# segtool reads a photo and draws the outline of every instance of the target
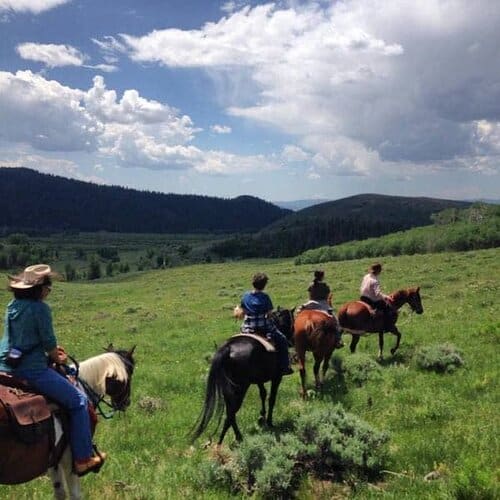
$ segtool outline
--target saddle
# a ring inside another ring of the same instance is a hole
[[[332,316],[325,308],[324,304],[315,300],[310,300],[305,303],[297,307],[297,308],[295,312],[295,316],[296,316],[301,312],[304,310],[315,310],[321,312],[330,317]]]
[[[231,338],[245,337],[249,337],[253,338],[261,343],[268,352],[275,352],[276,348],[274,344],[271,340],[267,339],[265,330],[258,329],[250,333],[239,333],[232,336]]]

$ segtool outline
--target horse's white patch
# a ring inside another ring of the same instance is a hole
[[[53,420],[54,430],[54,446],[58,446],[63,435],[63,430],[62,423],[59,417],[55,415],[54,416]]]

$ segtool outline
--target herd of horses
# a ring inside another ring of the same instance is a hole
[[[225,416],[218,444],[222,443],[227,431],[232,428],[237,440],[241,442],[242,436],[236,421],[236,415],[251,384],[258,385],[261,402],[259,424],[273,426],[273,411],[282,377],[275,348],[264,339],[254,335],[239,334],[228,339],[216,352],[211,362],[202,411],[191,434],[193,441],[205,431],[213,417],[218,418],[218,430],[225,408]],[[305,361],[306,351],[311,351],[314,358],[314,372],[316,389],[321,389],[336,343],[334,334],[339,327],[345,332],[352,334],[350,349],[354,353],[361,335],[368,333],[379,333],[379,358],[383,353],[383,336],[386,331],[396,335],[396,345],[390,350],[393,355],[399,347],[401,334],[396,326],[398,316],[397,311],[406,303],[417,315],[423,312],[419,288],[406,288],[390,294],[389,299],[395,312],[391,322],[384,321],[382,317],[365,303],[358,301],[348,302],[339,309],[337,317],[315,309],[303,309],[295,315],[294,309],[278,309],[271,313],[271,319],[294,347],[299,367],[302,398],[306,397],[306,378]],[[81,498],[79,477],[73,471],[64,417],[57,408],[52,408],[53,430],[47,434],[50,438],[39,440],[34,444],[21,442],[9,429],[9,421],[12,417],[5,405],[0,404],[0,484],[15,484],[29,481],[49,471],[56,499],[65,498],[67,490],[71,498]],[[134,350],[116,350],[110,345],[103,354],[94,357],[80,363],[77,377],[89,398],[92,408],[106,418],[111,417],[100,408],[103,403],[112,411],[124,411],[129,406],[132,377],[135,363],[133,355]],[[270,392],[268,400],[266,382],[271,382]],[[14,386],[8,389],[14,392],[24,388]]]
[[[396,336],[396,343],[391,350],[392,355],[396,352],[400,344],[401,334],[396,325],[399,310],[404,304],[408,304],[413,312],[421,315],[423,311],[419,287],[398,290],[390,294],[388,298],[394,312],[389,322],[382,314],[361,301],[351,301],[341,306],[336,317],[320,310],[302,309],[296,316],[294,310],[279,308],[270,315],[278,328],[295,348],[301,380],[301,397],[306,398],[306,376],[305,361],[306,351],[311,351],[314,358],[314,373],[316,390],[321,388],[336,344],[335,333],[339,326],[343,332],[352,334],[350,350],[353,354],[361,336],[368,333],[379,333],[379,359],[383,356],[384,333],[389,332]],[[192,435],[193,440],[198,438],[207,428],[213,417],[218,419],[217,430],[220,426],[225,406],[225,416],[218,444],[221,445],[227,432],[231,427],[238,441],[243,438],[236,421],[236,415],[242,404],[249,387],[253,384],[258,385],[261,402],[259,423],[272,427],[273,411],[282,375],[278,366],[276,352],[267,348],[265,344],[253,335],[235,335],[225,342],[214,355],[209,372],[203,408]],[[271,382],[267,413],[266,411],[267,392],[265,382]]]

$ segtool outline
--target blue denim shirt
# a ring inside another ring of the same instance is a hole
[[[12,372],[19,370],[47,368],[47,362],[46,353],[55,348],[57,343],[53,328],[50,307],[42,301],[23,299],[14,299],[8,304],[5,318],[4,335],[0,343],[0,371]],[[18,368],[14,370],[3,362],[11,346],[15,347],[24,352],[31,351],[24,355]]]

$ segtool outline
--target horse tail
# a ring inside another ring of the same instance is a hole
[[[225,365],[226,361],[229,357],[230,351],[230,346],[227,342],[214,354],[208,376],[204,403],[202,411],[195,425],[194,429],[191,433],[191,442],[194,442],[206,429],[214,415],[217,419],[217,426],[213,433],[217,432],[220,425],[224,404],[223,389],[226,385],[231,383],[225,372]]]
[[[339,309],[337,316],[338,322],[340,327],[342,326],[346,326],[347,322],[348,315],[347,314],[347,307],[343,306]]]

